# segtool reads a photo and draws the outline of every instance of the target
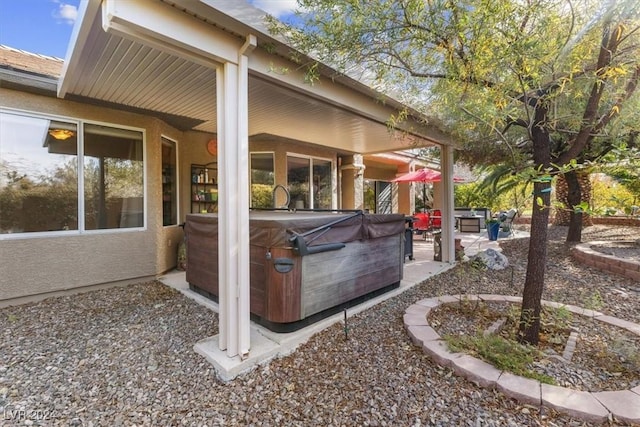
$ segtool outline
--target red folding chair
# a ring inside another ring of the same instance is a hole
[[[422,235],[424,240],[426,240],[428,234],[431,230],[430,219],[430,215],[427,213],[416,213],[414,217],[413,227],[416,233]]]
[[[433,230],[434,229],[441,229],[442,219],[442,217],[441,210],[434,210],[430,218],[431,220],[430,228]]]

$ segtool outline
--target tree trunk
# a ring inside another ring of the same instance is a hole
[[[541,302],[544,286],[547,252],[547,245],[551,181],[541,179],[534,182],[533,203],[527,268],[522,301],[522,306],[518,334],[518,340],[522,343],[537,345],[539,341]],[[533,143],[533,157],[535,168],[548,167],[550,162],[549,135],[545,127],[547,112],[543,102],[538,101],[535,108],[535,122],[531,129],[531,135]]]
[[[570,216],[569,227],[566,242],[580,242],[583,223],[583,213],[572,208],[573,207],[579,205],[583,199],[583,196],[578,173],[575,171],[570,171],[565,174],[565,178],[567,185],[567,200]]]
[[[571,171],[563,175],[558,176],[556,183],[556,199],[562,206],[556,210],[554,221],[554,225],[569,226],[566,242],[580,242],[582,227],[592,225],[592,217],[586,213],[575,212],[572,207],[584,202],[589,203],[591,196],[591,186],[589,173],[577,171]]]
[[[549,192],[540,192],[551,187],[549,182],[535,182],[534,187],[534,204],[531,221],[530,236],[527,268],[522,300],[522,306],[518,336],[520,342],[532,345],[537,345],[539,340],[540,322],[541,303],[544,286],[547,252],[547,243],[550,197]],[[538,206],[537,200],[542,200],[543,206]]]

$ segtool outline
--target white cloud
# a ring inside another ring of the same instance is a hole
[[[58,8],[53,13],[54,18],[59,21],[66,23],[70,25],[73,25],[77,17],[78,11],[76,6],[56,1],[58,4]]]
[[[250,2],[254,5],[252,6],[259,8],[272,15],[278,18],[282,18],[284,16],[293,13],[297,6],[297,0],[254,0]]]

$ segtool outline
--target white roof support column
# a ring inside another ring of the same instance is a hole
[[[249,78],[248,73],[248,55],[257,47],[257,38],[253,35],[248,35],[244,44],[238,52],[238,89],[237,93],[238,105],[238,133],[237,154],[238,160],[236,173],[239,190],[238,194],[237,215],[239,219],[238,229],[239,241],[239,258],[238,281],[239,285],[238,306],[238,326],[239,330],[238,341],[240,355],[244,358],[249,353],[250,347],[250,228],[249,220],[250,198],[249,144],[248,89]]]
[[[442,262],[455,263],[454,226],[454,192],[453,177],[454,173],[453,162],[453,146],[441,146],[441,173],[442,195]]]
[[[219,348],[226,351],[228,357],[240,356],[242,360],[247,357],[250,349],[250,285],[249,204],[249,159],[248,136],[248,61],[247,55],[256,45],[256,37],[251,35],[238,53],[238,65],[228,62],[217,69],[217,109],[219,162],[218,167],[218,178],[221,197],[218,204],[219,286]]]

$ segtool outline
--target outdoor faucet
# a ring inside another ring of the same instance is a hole
[[[286,203],[282,206],[279,208],[286,208],[288,209],[290,202],[290,193],[286,187],[280,184],[279,184],[274,187],[272,191],[272,195],[273,207],[277,209],[276,200],[276,191],[279,187],[280,188],[285,191],[286,197]]]

